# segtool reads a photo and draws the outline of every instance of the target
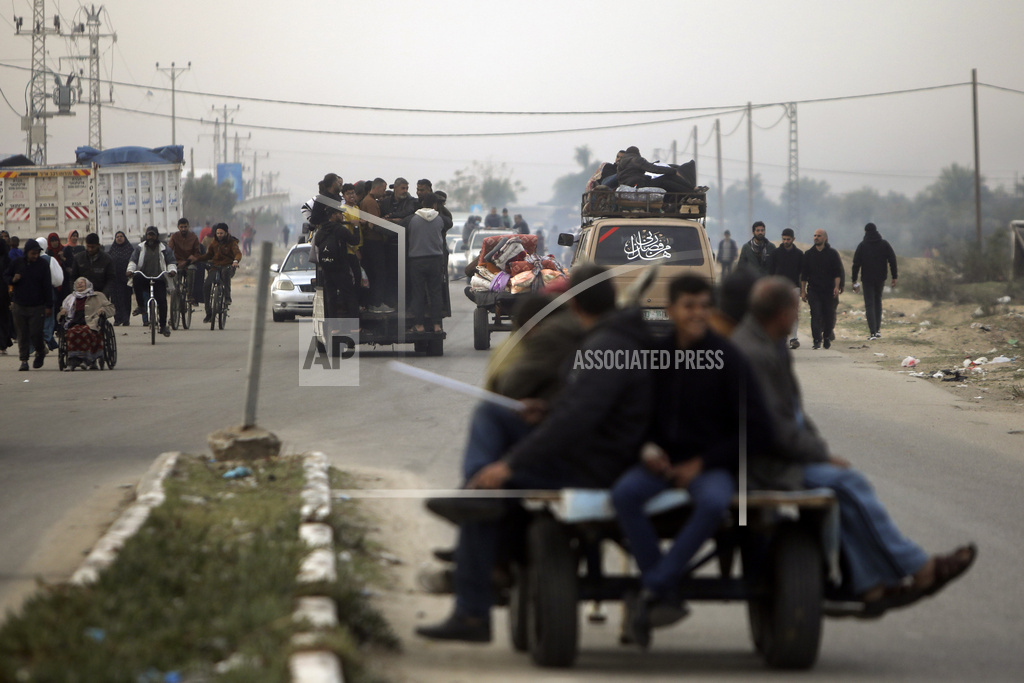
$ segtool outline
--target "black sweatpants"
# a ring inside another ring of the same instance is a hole
[[[870,282],[865,279],[862,283],[863,294],[865,306],[865,315],[868,325],[870,334],[877,334],[880,330],[882,307],[882,295],[885,284],[884,281],[874,282]]]
[[[829,339],[833,331],[835,323],[835,298],[832,291],[818,291],[808,288],[807,293],[808,304],[810,308],[812,339],[814,344],[820,344],[823,339]]]
[[[16,331],[19,351],[19,357],[22,362],[27,362],[30,355],[30,348],[35,348],[37,357],[44,357],[46,348],[43,336],[43,329],[45,313],[45,306],[20,306],[15,303],[12,307],[12,315]]]
[[[413,324],[423,324],[427,326],[440,325],[442,317],[442,293],[444,262],[445,257],[441,255],[409,258],[409,270],[411,281],[411,301],[410,312]],[[423,319],[426,312],[427,318]]]

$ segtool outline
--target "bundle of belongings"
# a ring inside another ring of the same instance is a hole
[[[476,275],[471,278],[470,288],[475,291],[511,292],[515,294],[539,290],[550,282],[559,278],[568,279],[567,271],[552,255],[542,257],[536,253],[537,245],[537,235],[510,234],[489,236],[484,239],[479,256]]]

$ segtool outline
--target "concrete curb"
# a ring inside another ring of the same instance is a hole
[[[330,526],[324,523],[331,511],[331,495],[326,454],[319,452],[305,454],[303,463],[305,482],[301,495],[302,501],[299,535],[310,549],[302,561],[297,579],[299,583],[333,582],[337,580],[336,558],[333,549],[333,532]],[[343,683],[344,679],[340,660],[333,652],[318,650],[296,652],[289,659],[291,683]],[[315,629],[328,629],[338,626],[337,607],[332,598],[315,596],[300,598],[293,614],[293,620],[307,623]],[[314,632],[296,634],[292,643],[299,647],[315,647],[318,635]]]
[[[125,510],[94,546],[82,564],[71,577],[70,583],[74,585],[88,585],[94,583],[99,577],[100,573],[114,562],[120,549],[141,527],[149,516],[151,510],[164,502],[163,482],[173,469],[180,455],[178,452],[169,452],[160,455],[151,465],[136,487],[136,501]]]

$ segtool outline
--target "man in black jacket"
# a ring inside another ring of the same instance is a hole
[[[835,323],[835,303],[840,291],[842,263],[839,254],[827,244],[827,233],[819,228],[813,235],[813,247],[803,254],[801,272],[801,299],[809,304],[810,308],[813,349],[820,349],[823,343],[826,350],[831,347],[831,337]]]
[[[109,295],[115,280],[114,266],[111,257],[101,250],[99,236],[95,233],[89,233],[85,239],[85,251],[75,254],[72,260],[71,273],[71,281],[76,280],[80,277],[85,277],[90,280],[96,292],[102,292]]]
[[[891,284],[894,288],[897,283],[897,261],[891,245],[881,237],[875,224],[868,222],[865,227],[865,235],[863,241],[857,247],[853,260],[851,279],[855,291],[859,286],[857,280],[862,268],[863,293],[865,305],[865,314],[869,329],[869,340],[881,338],[880,329],[882,308],[881,301],[887,273],[891,271]]]
[[[417,199],[409,193],[409,182],[405,179],[399,176],[391,186],[392,191],[385,194],[380,203],[381,216],[386,220],[406,226],[410,217],[419,208]]]
[[[587,332],[562,391],[552,400],[543,421],[520,440],[499,461],[481,468],[468,484],[472,488],[608,488],[633,463],[647,428],[652,398],[651,372],[624,367],[600,368],[586,362],[587,352],[600,355],[636,352],[650,347],[647,331],[637,309],[614,312],[615,291],[610,279],[600,279],[605,269],[588,264],[572,271],[571,286],[593,279],[591,286],[575,295],[570,305]],[[460,526],[455,575],[455,608],[449,619],[437,625],[417,628],[417,635],[433,639],[487,642],[491,640],[490,609],[494,601],[491,573],[497,557],[501,526],[495,522],[464,522]]]
[[[691,177],[684,178],[682,173],[689,170],[688,164],[674,167],[662,166],[649,162],[641,156],[638,147],[630,146],[617,158],[616,167],[618,184],[622,186],[643,187],[658,187],[670,192],[693,192],[695,183]],[[659,175],[655,177],[648,176],[647,172]]]
[[[800,277],[803,253],[794,243],[795,232],[790,228],[782,230],[781,246],[775,251],[769,267],[769,274],[782,276],[793,282],[796,293],[799,294],[800,288]],[[798,330],[798,319],[794,324],[789,341],[790,349],[799,349]]]
[[[49,263],[40,258],[41,248],[35,240],[28,240],[24,249],[24,255],[11,262],[4,274],[5,286],[9,285],[13,286],[12,314],[17,332],[17,336],[21,365],[19,370],[25,371],[29,370],[28,360],[31,346],[37,351],[32,367],[39,369],[43,364],[46,350],[44,343],[43,330],[44,318],[52,313],[52,289]]]

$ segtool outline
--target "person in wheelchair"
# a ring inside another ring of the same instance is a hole
[[[104,318],[111,318],[115,312],[114,306],[103,293],[96,292],[91,282],[86,277],[79,277],[74,283],[74,291],[65,298],[58,314],[58,322],[62,323],[66,337],[67,359],[68,366],[73,369],[77,366],[82,366],[98,370],[97,363],[103,356],[103,340],[102,327]]]

